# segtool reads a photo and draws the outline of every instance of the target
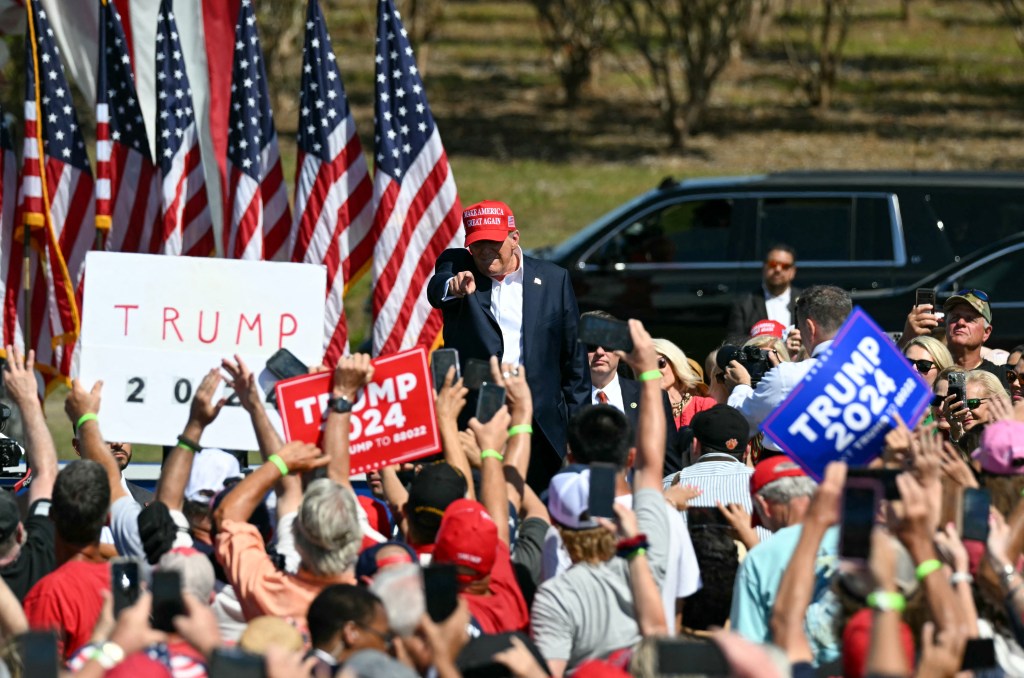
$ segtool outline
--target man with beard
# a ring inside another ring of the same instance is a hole
[[[136,502],[143,506],[147,505],[153,501],[154,493],[142,487],[125,479],[124,471],[131,461],[133,452],[131,443],[111,441],[105,441],[121,472],[121,485],[133,498]],[[77,437],[72,439],[72,444],[76,452],[81,455],[79,448],[79,441]]]

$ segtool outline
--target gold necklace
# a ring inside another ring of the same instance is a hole
[[[677,417],[681,414],[686,405],[691,398],[691,394],[686,393],[681,396],[681,399],[677,402],[672,403],[672,411],[674,416]]]

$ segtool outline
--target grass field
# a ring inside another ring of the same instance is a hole
[[[601,56],[592,84],[578,108],[564,108],[531,5],[522,1],[447,0],[437,33],[429,46],[416,45],[430,102],[448,153],[463,205],[485,198],[503,199],[514,208],[526,247],[557,243],[614,206],[656,185],[665,176],[685,177],[757,173],[789,169],[945,169],[1024,170],[1024,58],[992,3],[981,0],[913,0],[908,24],[899,20],[899,0],[859,0],[831,110],[809,109],[784,50],[781,31],[796,31],[792,23],[775,23],[750,52],[736,57],[727,68],[713,94],[706,124],[681,152],[669,152],[640,58],[620,41]],[[372,149],[374,3],[349,0],[324,0],[338,61],[365,149]],[[294,177],[294,101],[279,94],[297,86],[298,78],[273,83],[286,177]],[[346,304],[353,345],[359,343],[370,325],[364,308],[370,285],[365,279],[353,287]],[[62,451],[71,450],[59,392],[46,402]]]

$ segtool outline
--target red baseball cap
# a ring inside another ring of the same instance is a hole
[[[865,608],[855,613],[848,621],[842,632],[842,651],[843,675],[853,678],[859,678],[866,674],[867,659],[870,647],[873,624],[873,610]],[[913,672],[915,654],[914,639],[914,634],[906,622],[900,621],[899,628],[900,645],[903,651],[906,662]]]
[[[757,322],[752,326],[749,333],[751,338],[762,336],[770,336],[781,339],[786,329],[784,325],[774,320],[765,319]]]
[[[497,527],[483,505],[477,501],[466,499],[458,499],[446,508],[437,534],[432,562],[440,564],[452,564],[468,568],[475,572],[475,576],[459,575],[459,580],[463,583],[489,575],[494,565],[498,543]]]
[[[784,454],[778,454],[761,460],[755,467],[750,479],[750,493],[752,497],[767,485],[776,480],[787,477],[802,477],[807,475],[801,467]],[[756,508],[751,517],[751,524],[755,527],[763,525]]]
[[[463,211],[462,219],[466,234],[465,241],[466,246],[481,240],[502,241],[516,228],[514,214],[508,205],[499,201],[485,200],[472,205]]]

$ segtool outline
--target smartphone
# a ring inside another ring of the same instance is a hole
[[[423,576],[425,591],[427,611],[430,617],[435,623],[439,623],[449,618],[454,612],[457,606],[457,583],[455,566],[450,564],[433,564],[423,569]]]
[[[588,352],[591,347],[600,346],[607,351],[622,350],[628,353],[633,350],[633,344],[628,324],[623,321],[611,320],[595,316],[582,316],[578,325],[578,342],[588,346]]]
[[[270,357],[266,363],[266,369],[272,374],[280,380],[308,374],[310,369],[293,354],[285,348],[281,348]]]
[[[480,388],[477,402],[476,413],[476,417],[481,423],[485,423],[489,422],[505,403],[506,395],[506,388],[490,383],[484,383]]]
[[[853,563],[866,564],[870,554],[871,535],[882,494],[882,486],[879,480],[868,478],[848,478],[843,492],[842,503],[842,515],[840,539],[840,557]]]
[[[135,603],[139,595],[139,564],[136,559],[128,558],[118,558],[113,561],[111,567],[111,587],[113,598],[115,619],[121,611]]]
[[[899,490],[896,482],[896,477],[903,471],[899,469],[881,468],[850,468],[847,473],[847,478],[865,478],[877,480],[881,485],[884,500],[897,500],[901,498]]]
[[[181,580],[180,573],[176,571],[154,571],[152,578],[152,624],[153,628],[167,632],[174,632],[173,620],[174,616],[187,614],[181,592]]]
[[[617,468],[613,463],[594,462],[589,465],[590,473],[590,481],[588,501],[588,512],[591,517],[615,518],[613,507],[614,502]]]
[[[473,358],[466,360],[465,370],[463,377],[463,382],[464,386],[470,389],[480,389],[484,383],[489,382],[492,378],[490,365],[489,361]]]
[[[731,670],[728,662],[718,645],[711,641],[691,641],[672,638],[657,639],[655,647],[657,674],[675,674],[717,676],[731,676]]]
[[[17,636],[17,640],[23,668],[21,675],[34,678],[59,678],[59,655],[56,634],[52,631],[30,631]]]
[[[962,660],[961,671],[971,671],[989,669],[997,667],[997,661],[993,638],[973,638],[967,640]]]
[[[732,527],[724,515],[718,507],[710,507],[690,506],[686,508],[687,522],[690,525],[700,525],[721,527],[727,529]]]
[[[947,376],[948,389],[947,390],[947,396],[952,395],[956,395],[954,402],[966,400],[965,381],[965,372],[950,372]]]
[[[264,678],[266,674],[264,657],[236,648],[219,648],[215,650],[211,658],[208,676],[212,678]]]
[[[990,495],[987,489],[965,488],[963,493],[961,531],[961,537],[965,540],[969,539],[986,543],[989,532],[990,504]]]
[[[445,378],[450,368],[454,366],[455,370],[453,382],[458,380],[460,377],[459,357],[457,349],[445,348],[435,350],[431,355],[431,367],[435,391],[439,392],[444,384]]]
[[[935,307],[936,295],[934,289],[930,288],[918,288],[915,292],[915,306],[928,305],[932,306],[932,311],[936,310]]]

